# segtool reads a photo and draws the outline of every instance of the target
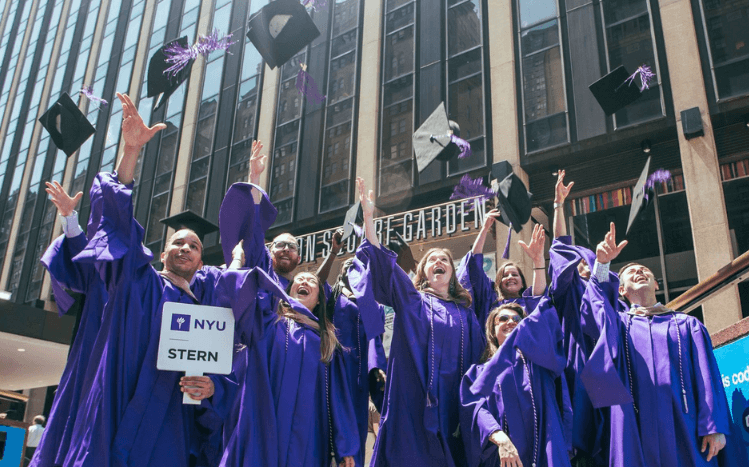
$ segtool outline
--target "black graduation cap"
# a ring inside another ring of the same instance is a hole
[[[460,153],[460,148],[455,144],[451,142],[450,135],[454,133],[458,137],[460,133],[459,126],[454,122],[449,120],[445,108],[444,101],[443,101],[414,133],[412,138],[418,171],[423,172],[430,163],[437,159],[444,161],[448,160]]]
[[[341,243],[345,242],[352,234],[355,230],[354,226],[359,225],[363,223],[363,213],[360,202],[356,202],[346,213],[344,221],[343,228],[344,233],[341,239]]]
[[[256,48],[271,69],[284,64],[313,40],[321,34],[303,5],[297,0],[275,0],[265,6],[250,18],[247,36]]]
[[[532,204],[532,195],[518,176],[511,171],[504,179],[498,179],[497,199],[501,215],[501,221],[506,225],[511,225],[514,230],[519,233],[522,229],[522,226],[528,222],[531,216]],[[496,173],[493,166],[493,174]],[[496,163],[498,169],[500,168]]]
[[[397,258],[396,263],[407,273],[413,271],[415,272],[417,265],[410,247],[400,233],[397,230],[393,231],[395,238],[388,239],[388,245],[386,246],[397,254]]]
[[[194,231],[202,242],[207,234],[219,230],[218,226],[191,211],[185,211],[161,220],[160,222],[177,230],[186,228]]]
[[[623,65],[618,67],[589,86],[591,91],[606,115],[611,115],[637,100],[642,94],[639,87],[633,82],[624,82],[631,76]]]
[[[165,44],[154,53],[149,62],[147,81],[147,97],[155,97],[152,111],[163,105],[166,101],[189,76],[195,59],[190,59],[188,63],[184,68],[177,72],[175,76],[168,75],[163,72],[173,65],[165,60],[167,57],[164,50],[176,42],[182,47],[186,49],[190,48],[187,35]]]
[[[68,157],[72,156],[89,137],[95,132],[94,128],[67,93],[63,92],[59,99],[39,118],[39,121],[48,132],[55,145],[65,153]]]
[[[639,178],[632,192],[632,199],[626,232],[625,235],[628,234],[631,228],[638,218],[641,212],[645,210],[649,204],[650,196],[647,200],[645,197],[645,188],[647,181],[651,159],[650,155],[645,165],[644,169]]]

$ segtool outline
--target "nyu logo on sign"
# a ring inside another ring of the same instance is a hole
[[[176,331],[183,331],[188,332],[190,328],[190,315],[180,314],[173,314],[171,324],[171,330]]]

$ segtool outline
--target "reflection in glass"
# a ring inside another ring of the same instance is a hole
[[[341,57],[331,60],[330,67],[329,86],[328,101],[333,102],[352,96],[354,92],[356,73],[356,52],[351,52]]]
[[[280,125],[301,117],[302,107],[302,100],[299,92],[295,85],[295,80],[291,79],[281,83],[279,92],[278,111],[278,124]]]
[[[563,82],[562,66],[559,47],[555,47],[542,52],[523,58],[523,90],[525,117],[527,122],[560,112],[565,110],[565,100]]]
[[[332,36],[335,37],[341,33],[357,27],[358,23],[358,16],[359,0],[337,0],[334,5],[334,13],[332,29]]]
[[[614,23],[644,14],[647,15],[647,0],[608,0],[605,2],[601,2],[603,8],[606,25]]]
[[[749,29],[746,24],[749,19],[749,4],[745,1],[737,1],[703,0],[703,12],[707,35],[713,63],[718,95],[721,99],[749,93]]]
[[[555,0],[519,0],[520,17],[521,27],[524,28],[540,22],[557,16],[557,6]]]
[[[388,81],[413,71],[414,63],[414,46],[413,35],[414,29],[412,26],[396,32],[387,36],[386,41],[386,48],[383,66],[385,69],[385,80]]]
[[[521,32],[521,43],[523,55],[527,56],[537,51],[559,44],[559,37],[557,25],[558,23],[556,19]]]
[[[448,10],[448,52],[450,57],[461,52],[472,48],[481,45],[481,23],[478,4],[470,0]]]
[[[565,113],[560,113],[548,117],[526,123],[526,151],[528,153],[559,144],[567,142],[566,117]]]
[[[477,74],[476,76],[460,81],[449,86],[449,106],[450,110],[449,114],[450,118],[459,124],[461,132],[460,137],[466,140],[470,140],[477,137],[484,135],[484,118],[482,76]]]
[[[475,49],[471,51],[459,56],[450,59],[448,65],[449,82],[451,83],[463,78],[482,72],[482,64],[481,49]]]

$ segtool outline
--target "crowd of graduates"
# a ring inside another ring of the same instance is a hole
[[[133,217],[133,173],[141,149],[164,125],[146,126],[128,96],[118,94],[123,106],[122,134],[126,146],[115,173],[99,173],[90,192],[91,214],[84,232],[74,210],[82,194],[70,197],[56,181],[47,190],[63,219],[63,235],[54,241],[41,260],[50,272],[61,313],[68,307],[66,288],[86,296],[80,325],[33,466],[301,466],[363,466],[370,397],[382,415],[370,465],[402,467],[433,466],[746,466],[745,448],[732,432],[729,411],[708,332],[695,317],[670,310],[656,301],[657,280],[647,267],[633,262],[615,274],[608,269],[627,243],[617,242],[614,224],[594,252],[572,244],[565,230],[563,206],[573,184],[564,185],[564,170],[558,176],[547,285],[545,231],[536,224],[529,243],[519,242],[534,267],[530,285],[518,265],[508,262],[497,268],[496,278],[489,278],[483,270],[483,245],[500,212],[488,211],[471,250],[457,266],[450,251],[438,247],[426,251],[411,278],[399,264],[399,256],[381,244],[372,221],[376,201],[361,178],[356,182],[363,215],[363,239],[353,258],[346,260],[330,286],[327,280],[342,239],[334,235],[333,248],[317,273],[294,273],[300,259],[295,237],[282,233],[267,248],[265,235],[278,213],[258,183],[266,162],[260,142],[253,144],[249,183],[237,183],[228,190],[219,215],[224,267],[203,266],[201,240],[193,230],[180,229],[168,239],[162,253],[163,271],[152,268],[153,254],[143,246],[144,230]],[[156,369],[162,308],[167,301],[232,308],[236,323],[232,374],[225,376],[188,376]],[[380,339],[384,330],[384,305],[395,310],[390,357],[386,360]],[[182,404],[183,392],[201,404]]]

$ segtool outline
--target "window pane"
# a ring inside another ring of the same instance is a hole
[[[719,97],[723,98],[741,95],[749,92],[749,38],[749,29],[747,25],[749,18],[749,2],[745,1],[731,2],[723,0],[703,0],[706,29],[713,62]]]
[[[244,86],[249,83],[243,83],[240,89],[240,100],[238,104],[235,120],[235,130],[234,141],[242,141],[253,136],[254,132],[257,101],[257,95],[255,86],[248,92],[244,92]],[[254,85],[256,80],[251,80],[250,84]]]
[[[413,0],[387,0],[387,11],[389,12]]]
[[[549,19],[557,16],[557,8],[555,0],[519,0],[520,18],[522,28],[535,24],[541,21]]]
[[[341,35],[332,40],[331,56],[335,57],[339,56],[344,53],[352,50],[356,47],[357,35],[357,30],[352,30]]]
[[[177,149],[179,132],[172,132],[162,138],[156,173],[157,176],[170,172],[174,167],[174,163]]]
[[[544,52],[538,53],[523,59],[523,79],[524,105],[526,122],[531,121],[566,110],[563,84],[562,63],[561,61],[559,47],[555,47]]]
[[[638,15],[647,13],[647,4],[646,0],[609,0],[602,2],[605,20],[607,25],[633,17]]]
[[[749,56],[747,59],[719,67],[715,69],[715,73],[717,82],[719,96],[722,98],[741,95],[749,93]]]
[[[559,37],[557,25],[557,19],[542,24],[530,29],[526,30],[521,33],[521,44],[523,56],[527,56],[537,51],[559,44]]]
[[[329,107],[326,127],[329,128],[347,121],[350,121],[352,117],[353,99],[349,99]]]
[[[204,81],[202,98],[205,99],[218,95],[220,90],[223,67],[223,60],[217,59],[207,65]]]
[[[203,214],[203,205],[205,197],[206,185],[207,178],[203,178],[195,182],[190,182],[187,192],[186,209],[201,215]]]
[[[300,94],[295,85],[295,80],[288,80],[280,84],[278,108],[278,120],[277,124],[282,124],[298,118],[301,116],[302,102]]]
[[[403,163],[382,167],[380,181],[380,194],[385,195],[407,190],[412,186],[412,164],[410,160]]]
[[[479,5],[472,0],[461,4],[448,10],[448,41],[449,55],[453,56],[463,51],[477,46],[481,44],[481,20],[479,14]]]
[[[531,152],[548,147],[567,142],[566,117],[564,113],[560,113],[556,115],[526,124],[526,152]]]
[[[459,124],[461,132],[460,137],[466,140],[469,140],[484,135],[484,123],[482,75],[476,76],[460,81],[449,86],[449,112],[450,118],[454,120]]]
[[[385,80],[388,81],[413,71],[414,63],[414,53],[413,26],[406,28],[386,37],[386,47],[385,60],[383,64],[385,68]]]
[[[410,5],[388,14],[386,20],[386,31],[388,34],[414,22],[414,5],[412,2]]]
[[[341,33],[349,30],[355,28],[358,24],[359,15],[358,14],[359,0],[336,0],[334,8],[334,14],[332,30],[333,38]]]
[[[332,185],[322,187],[321,192],[321,204],[320,208],[321,212],[329,211],[340,207],[347,206],[348,204],[349,181],[346,179]]]
[[[352,52],[339,58],[332,60],[330,66],[329,91],[328,96],[329,102],[334,102],[354,95],[356,64],[356,54]]]
[[[413,96],[413,75],[408,75],[393,81],[390,83],[384,86],[383,93],[383,100],[384,106],[388,106],[394,103],[396,103]]]
[[[448,162],[448,166],[449,170],[447,175],[452,175],[462,173],[474,169],[486,166],[485,153],[485,142],[484,137],[476,140],[470,141],[472,153],[470,157],[464,159],[454,158]]]
[[[457,57],[451,58],[448,65],[449,81],[454,82],[462,78],[481,72],[482,64],[481,49],[476,49]]]

